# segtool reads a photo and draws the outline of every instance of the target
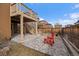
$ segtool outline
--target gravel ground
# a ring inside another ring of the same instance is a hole
[[[30,35],[28,34],[24,36],[24,46],[34,49],[43,53],[48,54],[52,56],[68,56],[69,54],[66,47],[63,42],[61,38],[59,36],[55,37],[55,42],[53,46],[52,47],[47,44],[45,44],[43,43],[44,37],[48,36],[46,35],[39,35],[41,34],[35,35]],[[11,40],[16,42],[20,43],[19,42],[20,37],[19,39],[20,35],[19,35],[15,37]]]

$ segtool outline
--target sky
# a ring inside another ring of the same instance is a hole
[[[79,20],[79,4],[77,3],[25,3],[25,5],[26,5],[30,8],[37,13],[40,19],[41,20],[45,20],[52,24],[53,25],[57,23],[62,24],[64,26],[68,24],[73,24],[78,21],[76,20]]]

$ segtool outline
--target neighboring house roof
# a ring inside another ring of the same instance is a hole
[[[52,24],[51,24],[44,20],[40,21],[39,22],[39,27],[42,28],[53,28]]]
[[[78,21],[74,24],[79,24],[79,19]]]
[[[48,22],[44,20],[39,21],[40,24],[48,24]]]

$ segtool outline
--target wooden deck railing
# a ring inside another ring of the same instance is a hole
[[[30,17],[35,18],[33,19],[37,19],[38,18],[36,13],[31,9],[29,8],[25,5],[21,3],[13,3],[12,5],[11,3],[10,10],[10,15],[14,14],[15,13],[22,13],[29,16]]]

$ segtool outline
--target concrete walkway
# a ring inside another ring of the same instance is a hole
[[[44,53],[55,56],[68,56],[69,54],[66,47],[63,42],[61,38],[58,36],[59,37],[55,37],[55,42],[53,46],[52,47],[47,44],[44,44],[43,41],[45,36],[46,38],[46,35],[39,35],[41,34],[36,35],[32,35],[26,34],[24,37],[24,46],[31,48]],[[12,41],[18,42],[19,44],[20,36],[19,34],[18,36],[17,36],[13,38],[12,37]]]

